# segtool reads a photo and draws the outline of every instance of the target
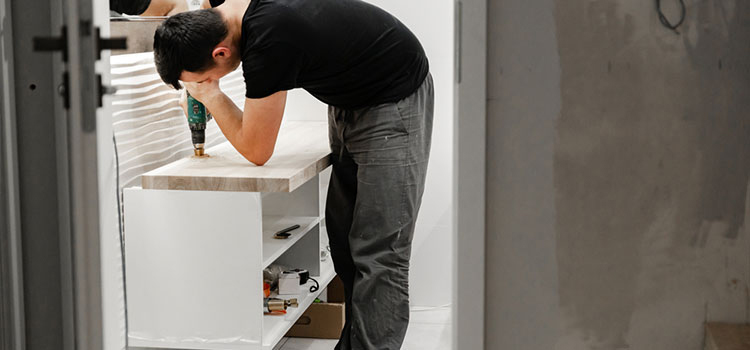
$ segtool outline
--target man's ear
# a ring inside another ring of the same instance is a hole
[[[224,46],[216,46],[212,52],[212,57],[216,60],[228,59],[231,55],[231,51],[228,47]]]

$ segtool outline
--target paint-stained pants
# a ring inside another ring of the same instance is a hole
[[[345,110],[329,106],[329,134],[332,151],[332,173],[326,205],[326,223],[334,266],[344,285],[346,296],[346,323],[335,350],[400,350],[409,322],[408,276],[412,237],[424,187],[431,140],[434,96],[432,78],[429,74],[418,90],[400,101],[357,110]]]

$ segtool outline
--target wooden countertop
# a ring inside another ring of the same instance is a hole
[[[313,122],[291,121],[282,124],[273,155],[265,165],[257,166],[246,160],[227,142],[205,150],[211,156],[206,158],[187,157],[151,171],[142,175],[142,188],[150,189],[255,192],[290,192],[311,179],[330,164],[330,152],[327,122]]]

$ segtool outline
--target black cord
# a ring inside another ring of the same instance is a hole
[[[662,11],[661,6],[661,0],[656,0],[656,5],[660,22],[666,27],[674,31],[679,34],[677,30],[678,27],[683,24],[686,16],[686,8],[684,0],[678,0],[681,9],[681,13],[679,21],[675,24],[672,24],[666,17]]]
[[[123,287],[125,287],[126,283],[125,247],[124,233],[122,215],[121,200],[120,179],[119,156],[114,131],[112,137],[114,149],[116,173],[116,190],[118,218],[119,236],[120,240],[121,258],[122,271]],[[125,348],[128,349],[128,321],[127,298],[126,288],[123,288],[124,312],[125,318]]]
[[[310,287],[310,293],[315,292],[319,290],[320,286],[318,282],[318,281],[311,277],[308,278],[314,282],[315,282],[315,285]]]

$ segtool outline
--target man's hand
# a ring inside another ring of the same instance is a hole
[[[209,121],[212,117],[211,113],[207,106],[209,101],[215,99],[223,94],[219,87],[218,81],[206,81],[201,83],[187,82],[182,82],[185,88],[182,92],[179,99],[179,104],[186,116],[188,116],[187,107],[187,93],[189,92],[191,96],[205,105]]]
[[[187,89],[182,89],[180,95],[178,102],[179,105],[183,111],[187,119],[188,115],[187,96]],[[212,115],[210,111],[207,107],[206,109],[207,117],[207,122],[211,120],[212,119]]]
[[[192,97],[203,103],[204,105],[208,105],[211,99],[214,99],[223,94],[223,93],[220,89],[218,80],[207,80],[199,83],[193,82],[183,82],[183,84]]]

